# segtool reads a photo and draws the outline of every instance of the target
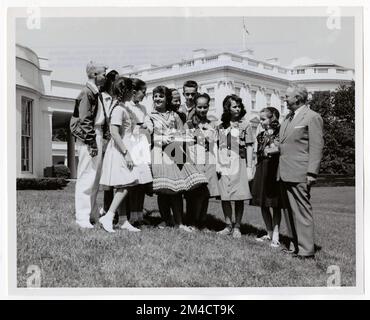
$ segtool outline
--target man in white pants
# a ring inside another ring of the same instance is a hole
[[[91,62],[86,66],[86,71],[88,78],[86,85],[82,90],[76,100],[74,112],[70,125],[72,134],[77,138],[76,144],[78,149],[79,161],[77,171],[77,178],[75,190],[75,199],[76,223],[82,228],[94,228],[89,219],[97,220],[98,216],[98,210],[96,202],[97,195],[99,188],[99,182],[101,173],[102,161],[103,131],[103,127],[105,119],[101,104],[99,104],[99,87],[103,86],[105,82],[105,75],[107,67],[101,64]]]

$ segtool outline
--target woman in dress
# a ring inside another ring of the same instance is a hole
[[[219,183],[220,194],[223,212],[225,217],[226,227],[218,233],[223,235],[228,234],[232,234],[234,238],[241,238],[240,227],[244,210],[244,200],[248,200],[252,198],[249,187],[249,182],[252,178],[252,167],[253,145],[254,140],[251,126],[248,121],[242,119],[246,113],[242,100],[235,94],[226,96],[223,102],[223,113],[221,119],[221,123],[218,128],[218,153],[217,170],[220,176]],[[233,229],[232,222],[232,202],[235,202],[235,224]]]
[[[103,162],[100,184],[106,187],[114,187],[115,191],[115,195],[107,213],[98,220],[107,232],[115,232],[113,228],[113,221],[114,213],[128,193],[128,188],[137,184],[142,184],[150,182],[152,178],[149,173],[143,172],[134,162],[130,154],[132,150],[131,138],[134,124],[129,111],[125,106],[125,102],[130,100],[132,96],[132,80],[124,77],[118,77],[114,83],[113,91],[114,99],[110,117],[110,127],[111,139],[108,144]],[[122,227],[125,228],[130,223],[126,220]],[[139,229],[134,231],[140,231]]]
[[[133,85],[133,92],[132,99],[128,102],[125,103],[133,125],[133,130],[130,141],[131,143],[131,156],[138,170],[146,176],[151,176],[150,165],[151,161],[150,144],[150,137],[153,132],[153,125],[144,105],[140,103],[144,98],[146,93],[146,83],[139,79],[136,78],[132,79]],[[140,183],[134,186],[129,189],[128,199],[130,215],[130,223],[136,226],[144,225],[143,210],[144,202],[146,191],[152,181],[151,179],[146,179],[150,182],[144,184]]]
[[[279,162],[279,153],[278,149],[279,143],[279,135],[280,125],[278,120],[280,115],[278,110],[272,107],[268,107],[261,110],[260,115],[260,122],[263,130],[257,136],[257,160],[256,171],[252,186],[252,193],[253,197],[251,204],[261,207],[262,216],[266,226],[267,231],[267,235],[257,238],[257,241],[271,241],[271,247],[279,247],[279,228],[281,220],[281,211],[282,205],[280,189],[277,179],[277,173]],[[271,207],[274,214],[271,217]]]
[[[199,93],[194,97],[195,107],[195,112],[191,118],[186,123],[184,127],[188,134],[194,137],[194,145],[189,145],[190,157],[197,168],[199,172],[203,173],[207,178],[208,184],[188,192],[185,195],[187,202],[186,210],[190,225],[201,230],[205,228],[206,224],[206,218],[209,202],[209,198],[219,196],[218,181],[216,170],[216,159],[217,149],[216,142],[217,138],[216,125],[207,118],[207,114],[209,109],[210,96],[206,93],[201,94]]]
[[[183,206],[182,193],[207,182],[205,176],[199,173],[195,167],[184,163],[183,150],[182,148],[183,142],[181,138],[183,131],[183,125],[181,120],[177,114],[171,110],[171,103],[172,97],[171,92],[166,86],[159,86],[153,89],[153,99],[155,111],[151,112],[151,118],[154,126],[153,139],[152,161],[153,183],[153,190],[158,196],[158,205],[162,218],[168,226],[170,223],[171,211],[172,211],[175,223],[181,230],[191,232],[192,230],[183,224],[182,218],[183,212]]]

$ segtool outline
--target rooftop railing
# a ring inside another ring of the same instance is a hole
[[[182,62],[141,70],[133,70],[126,74],[130,76],[150,78],[152,74],[154,79],[158,74],[163,73],[164,76],[171,74],[186,72],[194,68],[194,71],[198,69],[206,68],[210,66],[218,66],[228,65],[247,70],[257,71],[263,74],[282,78],[286,80],[294,80],[298,77],[300,79],[305,78],[309,79],[317,76],[321,79],[323,75],[329,76],[335,79],[342,76],[344,80],[349,80],[354,77],[354,71],[351,69],[339,68],[334,66],[332,67],[304,67],[297,69],[292,69],[263,61],[257,60],[251,57],[242,56],[231,53],[221,53],[219,54],[196,58],[182,61]]]

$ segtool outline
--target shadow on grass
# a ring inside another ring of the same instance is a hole
[[[244,235],[255,237],[260,237],[267,234],[266,230],[256,227],[247,223],[243,223],[245,224],[241,224],[240,230],[243,236]],[[206,217],[206,222],[205,226],[210,230],[216,232],[222,230],[226,225],[224,221],[208,213]],[[162,221],[162,219],[159,214],[159,211],[155,209],[156,210],[146,210],[145,218],[150,225],[154,227],[158,226]],[[280,234],[279,236],[279,240],[282,245],[288,248],[292,239],[286,235]],[[315,244],[315,253],[321,251],[322,247]]]
[[[243,224],[241,224],[240,230],[243,236],[244,235],[255,237],[260,237],[268,233],[265,230],[246,223]],[[208,214],[207,215],[206,225],[208,229],[216,232],[222,230],[226,225],[224,221],[212,215]],[[279,235],[279,240],[282,245],[286,247],[289,247],[291,240],[291,238],[286,235],[280,234]],[[315,253],[321,251],[322,247],[315,244]]]

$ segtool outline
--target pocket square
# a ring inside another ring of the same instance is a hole
[[[305,128],[307,126],[295,126],[294,129]]]

